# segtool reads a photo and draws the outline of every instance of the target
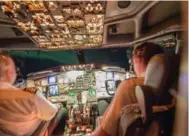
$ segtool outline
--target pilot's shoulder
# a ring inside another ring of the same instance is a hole
[[[37,88],[33,87],[27,87],[23,89],[23,91],[28,92],[34,94],[38,93],[37,92]]]
[[[124,83],[128,83],[131,82],[138,79],[136,78],[138,77],[131,77],[133,78],[126,79],[122,82]]]
[[[132,86],[141,82],[143,82],[143,79],[141,78],[136,77],[132,77],[132,78],[127,79],[123,81],[122,81],[121,85],[124,86]]]

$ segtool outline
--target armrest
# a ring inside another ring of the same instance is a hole
[[[150,86],[144,85],[142,86],[136,86],[135,91],[136,97],[143,116],[143,123],[144,123],[152,117],[153,113],[169,111],[171,109],[175,106],[175,100],[173,97],[172,102],[173,103],[166,105],[156,105],[156,101],[157,97],[154,94],[152,88],[148,87]]]
[[[136,102],[135,104],[126,105],[122,110],[121,113],[119,123],[118,135],[121,136],[127,136],[134,135],[134,132],[130,130],[134,130],[132,129],[135,125],[135,127],[141,125],[142,123],[141,119],[142,117],[141,111],[139,106]]]
[[[169,110],[173,108],[174,106],[175,108],[175,100],[173,97],[172,102],[173,103],[166,105],[154,106],[152,107],[153,113],[160,112],[164,112]]]

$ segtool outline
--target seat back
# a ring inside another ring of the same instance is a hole
[[[148,124],[149,123],[153,123],[155,120],[158,124],[159,132],[159,135],[164,135],[168,136],[171,135],[172,131],[172,126],[174,118],[174,99],[170,92],[171,88],[176,90],[176,85],[179,72],[179,56],[177,55],[155,55],[150,61],[147,67],[144,84],[144,86],[141,86],[142,92],[142,96],[141,94],[136,92],[136,94],[142,113],[144,117],[144,123]],[[146,130],[147,132],[155,128],[150,128],[150,124],[148,129]]]
[[[108,107],[109,105],[110,104],[106,101],[108,100],[103,99],[101,100],[99,100],[98,103],[98,108],[99,116],[102,116]]]
[[[136,89],[136,97],[138,101],[138,106],[140,109],[140,116],[139,114],[134,112],[136,118],[130,119],[131,123],[127,126],[126,130],[128,130],[124,133],[120,135],[124,136],[130,136],[130,134],[134,135],[135,136],[160,136],[164,135],[168,136],[171,135],[171,127],[174,115],[172,103],[173,98],[169,91],[173,86],[173,84],[177,82],[179,66],[179,57],[175,55],[171,56],[169,56],[162,54],[158,54],[153,57],[149,62],[146,71],[144,85],[142,86],[137,86]],[[121,120],[126,120],[123,122],[128,122],[124,116],[123,117],[122,115]],[[130,111],[125,111],[127,117]]]

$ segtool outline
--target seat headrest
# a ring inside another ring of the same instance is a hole
[[[150,59],[149,63],[148,63],[145,75],[145,79],[144,84],[149,86],[153,89],[154,93],[157,93],[158,90],[161,90],[167,79],[167,75],[169,67],[168,62],[168,61],[167,57],[163,54],[158,54],[156,55]]]
[[[144,85],[151,87],[155,95],[158,97],[157,102],[157,103],[168,104],[172,101],[171,100],[172,97],[169,92],[171,88],[175,88],[177,87],[173,85],[176,85],[178,79],[179,73],[179,62],[180,58],[179,55],[171,55],[159,54],[152,57],[147,66],[145,77]]]
[[[144,85],[142,86],[138,86],[135,88],[135,92],[137,100],[139,104],[143,116],[143,121],[145,122],[151,119],[152,115],[153,111],[154,112],[166,111],[174,107],[174,100],[170,94],[168,90],[175,87],[171,86],[176,82],[177,82],[179,73],[179,61],[180,59],[178,55],[171,55],[159,54],[152,57],[147,66],[145,77]]]

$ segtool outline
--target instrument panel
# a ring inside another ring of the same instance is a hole
[[[49,96],[57,96],[61,94],[69,94],[69,92],[79,92],[79,93],[85,90],[90,90],[91,88],[95,88],[96,84],[96,80],[94,72],[86,71],[67,71],[69,72],[65,72],[59,75],[50,76],[46,78],[35,81],[35,85],[40,87],[43,88],[44,92],[49,92]]]
[[[1,8],[4,13],[12,20],[16,23],[17,27],[28,34],[38,45],[41,48],[53,49],[60,48],[67,49],[96,47],[101,45],[103,40],[103,32],[104,18],[106,3],[105,1],[5,1],[1,3]]]

